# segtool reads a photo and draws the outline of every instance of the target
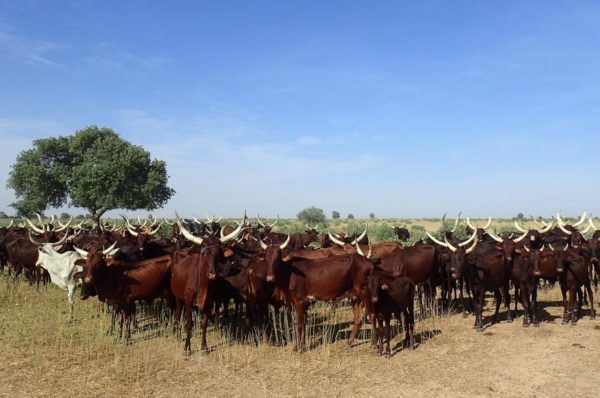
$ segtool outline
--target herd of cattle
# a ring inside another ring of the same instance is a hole
[[[458,216],[452,228],[442,228],[437,237],[431,234],[411,247],[403,244],[411,236],[405,226],[392,226],[398,239],[394,242],[369,243],[366,228],[360,235],[336,234],[307,225],[304,233],[289,235],[273,231],[277,223],[249,222],[246,215],[234,225],[220,225],[220,219],[194,220],[138,220],[134,223],[125,217],[122,226],[103,224],[91,228],[54,219],[44,220],[39,215],[35,222],[27,219],[25,224],[0,228],[0,272],[5,265],[13,276],[24,275],[31,285],[48,280],[68,292],[69,318],[72,317],[75,288],[81,284],[81,300],[96,296],[120,315],[121,334],[125,323],[125,339],[130,339],[130,325],[138,301],[162,300],[172,311],[173,328],[178,331],[181,314],[185,311],[185,353],[190,354],[194,309],[200,313],[201,349],[207,350],[206,332],[212,311],[224,311],[232,300],[244,310],[247,325],[269,331],[269,305],[277,311],[283,307],[294,308],[297,316],[296,350],[303,350],[305,343],[305,316],[311,303],[349,298],[353,308],[353,327],[348,343],[352,346],[365,312],[372,325],[373,344],[380,354],[390,355],[391,315],[404,320],[405,346],[413,347],[414,299],[416,287],[422,287],[424,300],[436,300],[436,288],[441,288],[441,305],[449,305],[453,292],[466,316],[464,300],[472,301],[476,330],[483,329],[482,313],[486,291],[493,292],[497,301],[493,322],[498,321],[500,305],[504,299],[507,321],[512,321],[509,288],[514,287],[516,305],[519,300],[524,308],[523,326],[537,325],[537,291],[540,278],[559,283],[564,303],[563,323],[575,324],[582,315],[582,303],[589,302],[591,318],[596,318],[591,281],[598,285],[600,232],[585,212],[579,220],[569,225],[559,214],[550,220],[537,219],[535,228],[525,229],[515,220],[514,225],[518,233],[503,232],[497,235],[490,230],[491,219],[483,226],[473,225],[469,218],[465,219],[469,239],[457,238]],[[164,223],[170,224],[170,238],[158,238],[157,233]]]

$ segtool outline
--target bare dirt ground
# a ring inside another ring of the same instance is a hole
[[[168,328],[154,327],[148,317],[140,316],[140,330],[135,333],[133,345],[127,346],[106,334],[111,320],[96,300],[76,303],[76,320],[70,324],[66,322],[66,294],[52,286],[36,291],[22,282],[15,283],[2,276],[0,280],[0,395],[21,397],[44,396],[78,397],[131,396],[322,396],[501,396],[596,396],[600,380],[600,321],[594,321],[585,316],[576,326],[560,325],[562,312],[558,287],[540,296],[542,323],[540,327],[522,328],[522,317],[511,323],[489,324],[493,301],[487,300],[487,328],[481,333],[472,330],[473,316],[463,320],[460,314],[433,316],[416,324],[418,346],[414,351],[398,348],[391,359],[375,356],[370,347],[368,326],[364,330],[361,340],[351,349],[346,348],[344,339],[348,334],[344,324],[351,318],[347,308],[325,305],[316,310],[333,324],[344,323],[341,331],[334,328],[312,329],[313,349],[302,354],[294,353],[290,344],[282,347],[231,343],[214,328],[208,336],[212,351],[208,356],[198,352],[197,333],[192,343],[196,350],[189,360],[182,355],[182,345]],[[334,343],[320,344],[323,338],[333,338]],[[392,343],[398,343],[404,336],[401,332]]]

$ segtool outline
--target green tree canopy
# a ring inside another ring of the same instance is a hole
[[[339,219],[340,217],[340,213],[337,211],[332,211],[332,219]]]
[[[325,222],[326,218],[323,210],[314,206],[301,210],[297,215],[297,218],[302,221],[311,225]]]
[[[15,191],[17,201],[12,205],[20,215],[30,215],[34,212],[42,212],[49,207],[58,207],[66,204],[87,209],[91,217],[97,222],[106,211],[113,209],[125,209],[132,210],[141,209],[152,210],[163,206],[174,195],[174,190],[167,186],[168,178],[165,162],[157,159],[152,160],[149,152],[122,139],[112,129],[90,126],[70,136],[61,136],[35,140],[32,149],[21,152],[11,170],[7,186]]]
[[[351,213],[350,213],[347,215],[347,219],[354,219],[354,215]]]

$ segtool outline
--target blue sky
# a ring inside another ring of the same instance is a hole
[[[70,133],[91,124],[113,128],[125,138],[150,150],[153,156],[166,161],[176,195],[158,215],[171,215],[176,208],[185,215],[213,213],[237,216],[246,208],[250,214],[293,216],[301,208],[312,205],[364,217],[372,212],[381,217],[437,216],[462,210],[474,216],[512,216],[518,213],[548,215],[559,210],[572,215],[586,209],[600,215],[599,153],[600,131],[600,3],[580,1],[424,2],[415,3],[326,1],[312,2],[216,2],[0,1],[0,179],[4,182],[18,152],[29,147],[34,138]],[[14,194],[1,190],[0,210],[8,210]]]

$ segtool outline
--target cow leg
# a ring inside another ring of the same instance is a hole
[[[349,339],[347,343],[350,348],[353,343],[360,328],[362,321],[362,316],[361,301],[357,299],[353,299],[352,302],[354,319],[353,322],[353,328]]]
[[[122,339],[123,331],[123,327],[125,316],[123,309],[119,313],[120,317],[119,324],[119,340]]]
[[[514,309],[515,317],[518,318],[518,305],[519,299],[517,298],[521,297],[521,302],[522,300],[522,295],[520,295],[519,286],[516,282],[514,285],[515,292],[514,295],[515,295],[514,300]]]
[[[504,285],[503,287],[502,294],[504,299],[505,307],[507,311],[507,319],[506,317],[507,322],[512,322],[512,317],[511,313],[510,306],[511,297],[509,289],[510,288],[508,280]],[[516,297],[515,296],[515,301],[517,301]]]
[[[570,320],[572,325],[576,325],[577,321],[577,316],[575,312],[575,307],[577,299],[576,300],[577,291],[580,289],[574,288],[570,288],[568,294],[568,308],[569,308],[568,312],[568,316]]]
[[[405,345],[412,350],[415,344],[414,337],[414,303],[411,299],[406,309],[403,311],[404,315],[404,326],[406,335],[405,338]]]
[[[376,347],[379,355],[381,356],[383,353],[383,335],[384,323],[383,316],[382,314],[378,314],[378,316],[374,319],[373,323],[378,325],[374,328],[374,332],[376,335],[377,346]]]
[[[206,338],[208,322],[209,320],[210,310],[203,310],[201,316],[201,348],[202,352],[206,354],[208,353],[207,342],[207,338]]]
[[[192,300],[186,300],[185,305],[185,311],[186,323],[185,325],[186,337],[184,345],[184,355],[191,356],[191,340],[193,324],[192,311]]]
[[[385,356],[390,358],[391,354],[390,342],[391,338],[391,325],[390,327],[391,319],[391,315],[390,313],[386,313],[385,315],[384,313],[385,329]]]
[[[569,305],[568,301],[567,290],[562,280],[560,284],[562,297],[563,299],[563,319],[561,323],[563,324],[563,325],[568,323],[569,322],[568,313],[568,305]]]
[[[175,298],[175,311],[173,315],[174,319],[173,320],[173,333],[176,334],[178,339],[179,339],[180,335],[180,322],[182,310],[183,309],[182,302],[179,298]]]
[[[462,316],[463,318],[467,318],[468,315],[467,314],[465,306],[465,301],[463,292],[464,282],[462,278],[460,278],[459,283],[459,291],[461,307]]]
[[[298,352],[302,352],[304,348],[305,342],[305,324],[306,306],[305,302],[295,303],[295,307],[297,318],[297,339],[295,349]]]
[[[594,302],[593,295],[590,283],[589,284],[589,280],[585,285],[585,289],[587,290],[589,296],[590,306],[591,307],[590,312],[590,319],[595,319],[596,315],[596,313],[594,307]]]
[[[502,295],[499,289],[495,289],[494,292],[495,299],[496,305],[495,312],[493,318],[493,323],[495,323],[499,322],[499,311],[502,301]]]
[[[528,293],[525,288],[521,288],[520,295],[521,302],[524,310],[524,315],[523,326],[526,327],[530,326],[531,321],[530,318],[530,311],[531,307],[529,301]],[[516,298],[515,296],[515,301],[517,301]],[[515,288],[516,290],[516,285]]]
[[[68,294],[69,312],[68,318],[68,322],[71,322],[73,318],[74,296],[75,285],[72,282],[67,285]]]

